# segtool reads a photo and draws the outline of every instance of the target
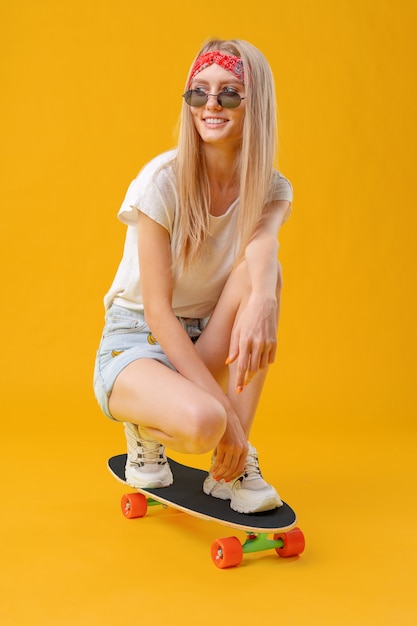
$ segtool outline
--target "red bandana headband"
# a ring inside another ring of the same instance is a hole
[[[239,80],[244,84],[244,75],[243,62],[241,58],[236,56],[221,53],[220,51],[210,51],[199,56],[196,60],[191,71],[188,85],[190,86],[191,82],[198,73],[215,63],[216,64],[230,72]]]

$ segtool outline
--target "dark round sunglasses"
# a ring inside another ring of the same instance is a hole
[[[198,108],[203,106],[207,103],[209,96],[216,97],[218,103],[221,107],[230,109],[237,108],[245,98],[240,96],[237,92],[231,91],[223,91],[218,94],[209,94],[200,90],[191,90],[186,91],[183,95],[185,102],[190,106]]]

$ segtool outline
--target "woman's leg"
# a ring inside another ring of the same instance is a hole
[[[133,486],[167,486],[172,480],[165,455],[157,442],[180,452],[191,453],[203,453],[216,448],[224,433],[226,426],[226,413],[222,405],[213,396],[158,361],[144,358],[133,362],[123,369],[117,378],[109,401],[110,411],[115,418],[127,423],[128,452],[132,451],[132,458],[128,458],[126,469]],[[207,366],[223,388],[238,416],[243,430],[248,438],[266,376],[266,369],[258,372],[242,394],[237,394],[235,388],[236,364],[226,366],[225,362],[229,352],[232,330],[250,294],[250,284],[245,262],[241,263],[231,274],[209,323],[197,342],[196,347]],[[242,512],[260,511],[280,506],[281,502],[277,493],[262,477],[259,468],[256,450],[250,445],[243,480],[236,479],[227,484],[223,481],[217,482],[210,472],[204,484],[204,491],[216,497],[231,500],[231,507]]]
[[[140,425],[141,434],[145,435],[178,452],[199,454],[212,450],[223,434],[226,424],[226,415],[223,406],[211,395],[179,374],[156,360],[144,358],[131,362],[117,377],[109,401],[109,407],[113,417],[121,421]]]
[[[235,412],[238,416],[243,430],[248,440],[251,428],[267,374],[267,367],[258,371],[240,395],[236,391],[237,362],[226,367],[225,362],[229,353],[232,330],[245,306],[251,290],[246,265],[243,261],[231,274],[209,323],[196,344],[201,356],[216,378],[221,381]],[[203,485],[204,492],[217,498],[230,500],[230,507],[240,512],[247,513],[270,510],[282,505],[282,501],[273,486],[267,483],[260,472],[258,458],[256,449],[248,442],[248,453],[243,474],[232,481],[217,480],[215,475],[216,459],[210,472]],[[277,299],[279,304],[281,281],[280,266],[278,266]]]
[[[242,427],[248,439],[267,374],[268,368],[258,371],[249,385],[245,386],[243,392],[238,394],[235,386],[237,367],[236,361],[229,365],[224,364],[229,353],[230,343],[233,326],[238,319],[250,295],[251,287],[246,265],[243,260],[231,274],[224,288],[218,303],[207,326],[198,340],[196,346],[202,358],[216,379],[223,387],[236,413],[239,417]],[[280,264],[278,265],[277,300],[279,304],[282,280]],[[279,316],[279,306],[276,314]]]

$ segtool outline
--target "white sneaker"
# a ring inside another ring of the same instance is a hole
[[[205,480],[203,484],[203,491],[208,495],[225,500],[230,499],[230,505],[233,510],[242,513],[252,513],[265,511],[275,509],[283,504],[276,490],[263,479],[259,466],[258,458],[256,449],[249,443],[249,450],[244,471],[242,474],[232,481],[228,482],[224,480],[216,481],[211,472]]]
[[[146,488],[152,488],[167,487],[173,483],[173,476],[165,454],[165,447],[154,440],[145,439],[140,431],[140,427],[130,423],[124,423],[124,428],[127,441],[127,460],[125,470],[126,481],[131,487]]]

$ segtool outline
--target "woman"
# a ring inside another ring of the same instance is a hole
[[[272,73],[263,55],[252,44],[239,40],[206,42],[191,67],[184,94],[178,148],[155,158],[145,166],[130,186],[118,217],[128,225],[124,254],[110,291],[105,298],[106,324],[96,362],[95,393],[106,416],[124,423],[128,448],[126,476],[130,486],[167,487],[173,479],[165,453],[165,446],[182,453],[204,453],[214,449],[212,466],[203,486],[205,493],[230,501],[232,509],[246,513],[271,509],[282,505],[276,490],[261,477],[255,448],[247,441],[269,365],[274,361],[282,274],[277,260],[279,228],[289,215],[292,196],[290,183],[273,168],[275,144],[275,99]]]

